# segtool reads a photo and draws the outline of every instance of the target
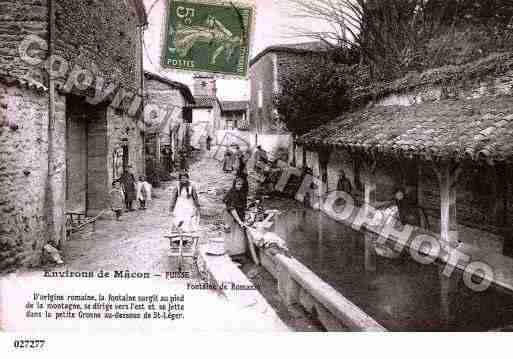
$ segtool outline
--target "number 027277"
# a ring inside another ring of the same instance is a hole
[[[30,339],[24,340],[19,339],[21,340],[16,339],[18,340],[14,340],[14,348],[21,349],[40,349],[44,347],[46,341],[44,340],[28,340]]]

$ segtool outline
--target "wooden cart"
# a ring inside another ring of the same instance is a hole
[[[195,260],[198,254],[198,243],[201,236],[201,232],[173,232],[165,236],[169,241],[170,248],[169,255],[171,257],[178,257],[178,270],[181,271],[182,270],[184,258],[190,258],[193,260]]]

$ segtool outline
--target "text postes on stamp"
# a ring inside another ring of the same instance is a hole
[[[163,52],[163,67],[184,70],[210,72],[243,77],[247,74],[250,40],[250,35],[254,13],[253,8],[232,3],[223,3],[217,4],[188,1],[170,1],[165,41]]]

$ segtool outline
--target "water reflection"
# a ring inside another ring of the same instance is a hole
[[[375,255],[373,248],[365,245],[364,235],[349,227],[336,222],[318,211],[308,210],[294,210],[282,214],[276,221],[275,230],[287,243],[293,255],[305,264],[314,272],[390,330],[437,331],[441,330],[460,331],[479,331],[499,328],[513,323],[513,297],[507,293],[492,288],[482,293],[471,292],[462,282],[460,274],[456,272],[450,279],[442,275],[438,265],[424,265],[417,263],[406,253],[395,259],[389,259]]]

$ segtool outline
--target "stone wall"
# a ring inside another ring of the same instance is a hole
[[[104,1],[92,0],[87,1],[65,0],[55,1],[56,7],[55,21],[56,33],[55,53],[74,64],[90,70],[96,75],[102,77],[108,82],[115,83],[127,89],[135,91],[141,87],[142,77],[139,19],[132,0],[127,1],[111,0]]]
[[[18,51],[19,44],[28,35],[36,35],[46,39],[48,28],[48,13],[47,0],[20,0],[16,1],[8,0],[0,0],[0,10],[0,74],[4,74],[16,78],[20,78],[26,75],[30,68],[30,66],[23,62],[20,57]],[[35,56],[35,52],[31,51],[30,53]]]
[[[0,146],[0,228],[0,271],[15,267],[20,267],[36,265],[43,245],[48,236],[47,231],[46,190],[48,183],[48,101],[45,95],[22,89],[11,87],[0,87],[0,96],[7,105],[6,108],[0,108],[3,115],[13,126],[0,126],[0,135],[2,139]]]
[[[178,121],[183,122],[183,114],[182,109],[186,106],[186,101],[181,92],[176,88],[158,80],[145,78],[145,84],[144,88],[145,94],[145,104],[152,104],[158,106],[160,110],[165,112],[167,114],[173,114],[173,118],[178,119]],[[162,118],[165,116],[159,116],[157,119],[169,121],[167,125],[163,126],[164,130],[160,135],[162,144],[170,144],[170,129],[172,118]],[[146,118],[145,121],[151,123],[155,120],[151,118]],[[152,124],[152,129],[157,127],[161,124]],[[177,112],[176,107],[177,107],[181,110]],[[151,116],[151,113],[146,114]]]
[[[426,102],[436,102],[444,98],[463,99],[479,98],[484,96],[495,95],[513,94],[513,71],[509,71],[504,74],[498,75],[492,74],[477,80],[475,80],[447,85],[439,85],[421,86],[405,94],[393,94],[385,97],[377,102],[376,105],[381,106],[409,106]]]
[[[125,144],[128,144],[129,154],[129,163],[132,167],[132,173],[136,176],[145,175],[144,155],[143,146],[143,136],[133,119],[127,115],[109,107],[107,110],[108,127],[107,131],[108,135],[107,167],[109,176],[108,179],[109,186],[113,180],[113,158],[114,150]]]
[[[18,51],[19,45],[28,34],[37,35],[48,42],[49,14],[48,0],[20,0],[16,1],[0,1],[0,75],[2,79],[0,93],[0,151],[1,155],[0,176],[0,271],[40,264],[43,244],[50,243],[58,247],[65,237],[66,196],[69,210],[91,208],[98,211],[109,207],[105,200],[112,178],[112,151],[126,137],[135,174],[144,174],[142,134],[134,119],[105,105],[88,108],[73,119],[73,106],[67,103],[71,95],[57,92],[53,97],[54,120],[49,122],[51,110],[49,93],[41,87],[41,92],[23,87],[23,82],[9,80],[13,78],[19,80],[35,70],[21,60]],[[95,80],[99,76],[134,93],[142,88],[142,55],[140,19],[136,13],[134,0],[86,1],[62,0],[55,2],[55,53],[70,62],[69,71],[76,65],[91,71]],[[47,55],[43,45],[40,49],[32,48],[29,55],[43,59]],[[76,95],[86,94],[75,88],[71,92]],[[84,188],[87,188],[87,205],[85,199]],[[83,175],[87,167],[87,176]]]
[[[99,76],[110,82],[135,92],[141,87],[142,65],[142,53],[140,20],[136,12],[134,0],[122,1],[112,0],[104,1],[92,0],[88,1],[60,0],[55,2],[55,54],[70,62],[69,71],[76,65],[92,71],[95,77]],[[49,14],[48,0],[19,0],[17,1],[1,1],[0,28],[0,73],[15,78],[22,78],[34,69],[20,58],[18,49],[23,39],[28,35],[37,35],[48,42]],[[30,48],[29,55],[45,59],[46,51],[36,47]]]
[[[268,132],[281,131],[280,126],[275,123],[274,116],[274,98],[275,94],[279,93],[283,82],[293,69],[306,62],[313,62],[320,54],[314,52],[304,53],[298,53],[283,51],[268,52],[250,67],[250,82],[251,96],[249,110],[250,108],[250,127],[252,131],[256,131],[260,133]],[[259,95],[258,95],[260,88],[262,91],[262,106],[259,108]]]
[[[277,55],[271,52],[265,55],[250,67],[250,90],[251,92],[249,108],[250,114],[250,129],[259,133],[261,133],[270,127],[270,120],[272,115],[272,111],[274,107],[273,99],[274,89],[274,66],[273,64]],[[262,106],[259,106],[259,92],[261,89],[261,103]]]

